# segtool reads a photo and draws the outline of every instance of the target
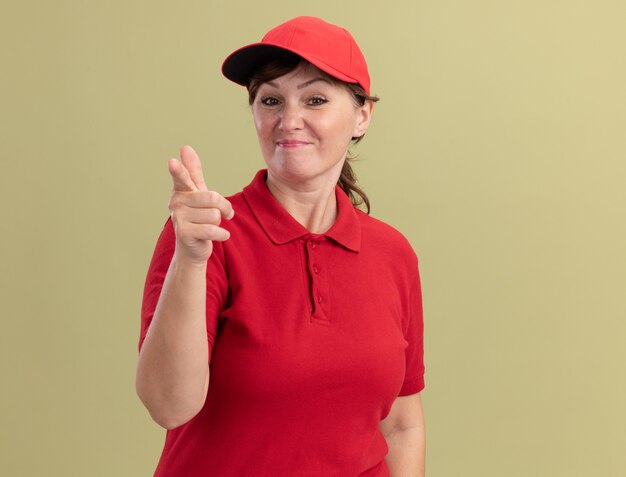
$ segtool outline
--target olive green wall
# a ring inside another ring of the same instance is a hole
[[[427,468],[429,477],[616,476],[626,473],[626,350],[626,54],[626,6],[622,1],[598,0],[340,2],[336,0],[255,2],[75,1],[6,3],[0,20],[2,205],[0,372],[0,464],[6,476],[151,476],[165,436],[135,396],[134,381],[142,287],[152,248],[166,218],[171,183],[166,164],[184,143],[193,145],[203,160],[207,184],[227,196],[241,189],[263,165],[243,89],[223,79],[219,70],[223,58],[235,48],[259,39],[268,28],[301,13],[319,16],[350,29],[369,60],[373,91],[381,97],[355,168],[373,203],[372,213],[408,235],[421,261],[426,329],[426,388],[423,395],[427,424]]]

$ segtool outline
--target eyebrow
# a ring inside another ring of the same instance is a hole
[[[297,86],[297,89],[302,89],[318,81],[322,81],[331,84],[328,80],[322,77],[318,77],[307,81]],[[278,88],[278,86],[275,82],[267,81],[266,84],[275,88]]]

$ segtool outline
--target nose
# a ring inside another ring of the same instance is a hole
[[[287,132],[302,129],[303,127],[303,120],[301,108],[296,104],[288,104],[286,103],[282,109],[280,117],[279,130],[283,132]]]

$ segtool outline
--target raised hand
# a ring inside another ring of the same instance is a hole
[[[230,220],[234,215],[234,210],[231,203],[217,192],[209,190],[204,181],[201,161],[196,153],[190,146],[186,145],[180,149],[181,162],[173,158],[168,161],[168,169],[172,177],[173,185],[171,197],[168,206],[171,214],[176,236],[176,246],[175,255],[180,259],[199,264],[206,263],[213,250],[212,240],[225,241],[230,237],[229,232],[219,226],[222,218]]]

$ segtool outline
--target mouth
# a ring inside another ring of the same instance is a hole
[[[287,148],[296,148],[305,146],[310,144],[310,143],[302,141],[292,140],[280,140],[282,141],[277,141],[276,144],[278,147]]]

